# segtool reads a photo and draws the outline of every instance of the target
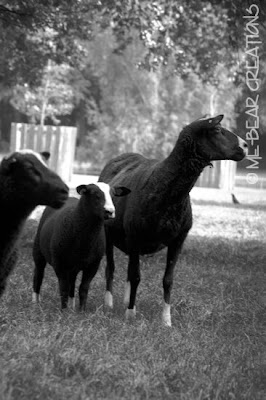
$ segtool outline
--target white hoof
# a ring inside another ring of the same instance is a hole
[[[127,281],[125,285],[124,301],[124,304],[127,305],[128,305],[130,300],[130,296],[131,286],[129,281]]]
[[[126,320],[135,319],[136,315],[136,307],[135,305],[133,309],[127,309],[125,314]]]
[[[113,296],[110,291],[106,291],[104,299],[104,302],[105,306],[106,306],[112,309],[113,307]]]
[[[164,326],[170,327],[172,326],[171,321],[170,304],[164,303],[163,311],[162,316],[162,322]]]
[[[33,292],[32,295],[32,303],[39,303],[40,299],[40,295],[35,292]]]

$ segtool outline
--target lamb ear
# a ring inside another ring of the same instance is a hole
[[[86,185],[82,184],[84,185],[80,185],[77,187],[76,188],[77,193],[81,195],[85,193],[86,193],[87,189]]]
[[[44,159],[45,160],[47,161],[50,157],[50,152],[46,151],[42,151],[44,152],[40,152],[41,155]]]
[[[113,186],[111,190],[111,194],[113,194],[115,196],[119,196],[119,197],[127,195],[131,192],[131,190],[123,186]]]

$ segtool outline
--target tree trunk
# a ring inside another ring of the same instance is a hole
[[[47,72],[45,75],[44,80],[45,78],[44,87],[44,93],[42,105],[41,110],[40,121],[40,125],[43,126],[45,121],[46,115],[46,111],[49,99],[48,92],[48,90],[50,82],[50,76],[51,64],[51,60],[48,60],[47,67]]]

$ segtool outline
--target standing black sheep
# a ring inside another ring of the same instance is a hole
[[[50,155],[48,152],[36,153],[30,150],[21,150],[23,151],[13,153],[8,157],[3,159],[0,166],[0,218],[1,222],[0,227],[0,298],[5,288],[7,279],[12,270],[15,266],[17,259],[17,242],[25,221],[37,205],[49,205],[53,207],[58,208],[62,206],[68,196],[68,188],[57,174],[50,170],[45,164],[44,159],[48,159]]]
[[[33,250],[33,256],[35,264],[33,283],[33,302],[38,302],[46,263],[52,265],[58,278],[62,309],[67,307],[68,297],[74,302],[75,283],[78,273],[82,270],[82,280],[79,288],[80,310],[85,309],[89,286],[99,267],[102,258],[105,252],[105,242],[104,219],[115,217],[115,209],[112,201],[111,194],[118,196],[123,196],[131,192],[123,187],[111,187],[104,183],[96,183],[98,184],[81,185],[77,187],[77,191],[81,196],[79,200],[73,197],[69,198],[64,207],[60,210],[54,210],[49,207],[45,209],[39,224],[38,230],[35,238]]]
[[[116,214],[116,219],[106,222],[107,258],[106,277],[107,281],[105,304],[112,307],[112,284],[115,265],[113,255],[113,249],[114,245],[129,255],[127,286],[125,300],[128,304],[127,317],[135,315],[135,298],[140,279],[139,255],[154,253],[168,246],[166,269],[163,279],[164,298],[163,323],[171,327],[170,302],[170,296],[173,283],[174,269],[184,241],[192,225],[192,214],[189,193],[204,168],[214,160],[230,159],[236,161],[243,159],[247,151],[247,145],[245,141],[219,125],[224,116],[220,115],[216,117],[194,121],[183,129],[171,154],[162,162],[148,159],[138,154],[132,153],[123,154],[108,162],[100,175],[99,180],[114,185],[124,185],[131,189],[132,193],[129,197],[115,200]]]

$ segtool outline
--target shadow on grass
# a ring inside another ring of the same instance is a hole
[[[173,327],[183,332],[193,328],[193,332],[198,335],[208,331],[224,340],[233,340],[236,336],[243,337],[243,331],[250,340],[259,342],[262,331],[266,325],[266,253],[264,243],[259,240],[240,240],[228,239],[224,236],[209,237],[190,234],[185,243],[175,270],[174,283],[171,302]],[[30,298],[31,294],[33,263],[31,253],[32,245],[38,224],[36,220],[28,220],[23,233],[21,247],[21,256],[18,269],[11,277],[9,286],[8,307],[14,312],[21,305],[21,312],[28,309],[33,318],[43,318],[42,313],[48,321],[53,319],[52,315],[57,315],[60,309],[60,302],[57,279],[51,267],[46,268],[42,291],[42,303],[40,308],[33,308]],[[132,327],[144,324],[160,323],[163,300],[162,280],[166,262],[166,249],[154,255],[141,257],[141,282],[138,289],[136,305],[137,309],[137,317],[135,322],[131,322]],[[85,313],[78,313],[77,319],[90,319],[102,313],[108,319],[124,322],[126,307],[123,303],[124,285],[126,279],[127,257],[116,248],[115,255],[116,265],[114,287],[114,309],[110,312],[104,309],[103,302],[105,287],[104,270],[105,258],[102,262],[100,270],[93,281],[89,292],[87,309]],[[77,289],[80,281],[80,276],[77,282]],[[78,303],[78,296],[76,292],[76,303]]]

